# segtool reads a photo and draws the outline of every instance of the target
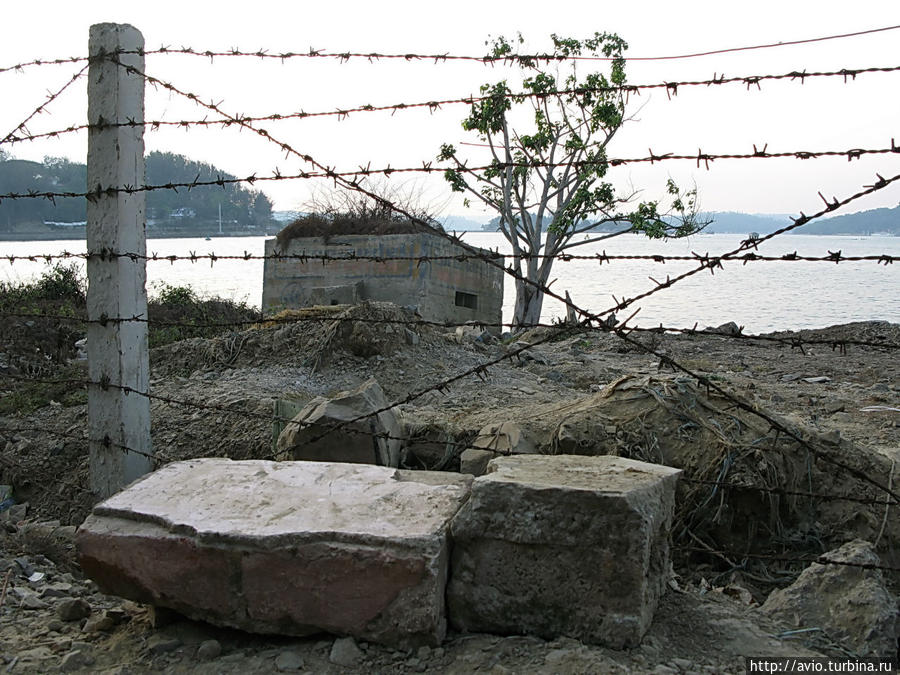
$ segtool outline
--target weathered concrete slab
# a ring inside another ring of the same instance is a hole
[[[277,451],[298,460],[378,464],[397,468],[400,460],[402,428],[393,409],[384,410],[388,402],[379,384],[372,378],[352,390],[344,391],[331,398],[317,397],[310,401],[281,432],[276,442]]]
[[[470,478],[448,473],[402,471],[379,466],[312,462],[233,461],[222,459],[201,459],[170,464],[95,507],[76,535],[81,568],[107,592],[176,610],[190,617],[254,632],[304,635],[325,631],[393,645],[439,644],[446,631],[444,594],[448,567],[448,523],[469,494]]]
[[[620,649],[638,644],[649,626],[665,584],[669,550],[668,542],[678,470],[615,457],[522,455],[493,459],[487,474],[474,480],[470,499],[451,522],[453,548],[448,596],[450,624],[462,631],[532,634],[547,638],[567,636]]]

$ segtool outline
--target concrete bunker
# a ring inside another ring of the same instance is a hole
[[[413,307],[426,320],[458,323],[475,322],[493,325],[492,330],[499,331],[503,297],[503,270],[475,257],[467,250],[439,236],[424,232],[398,234],[349,234],[270,239],[266,241],[262,307],[266,312],[320,305],[353,304],[368,300],[391,302],[400,306]],[[502,263],[502,256],[488,250],[476,250]]]

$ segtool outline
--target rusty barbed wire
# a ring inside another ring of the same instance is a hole
[[[44,66],[73,64],[80,63],[85,63],[89,60],[87,56],[72,56],[68,57],[63,57],[55,59],[35,59],[28,61],[19,63],[9,66],[0,67],[0,74],[11,72],[22,72],[27,68]]]
[[[148,453],[111,440],[108,436],[100,439],[70,432],[63,432],[52,429],[47,426],[37,427],[10,426],[4,422],[0,422],[0,434],[7,433],[15,434],[34,433],[48,434],[57,437],[89,443],[97,443],[108,448],[116,448],[128,453],[136,454],[161,463],[171,461],[153,453]],[[62,480],[63,483],[90,493],[90,490]],[[18,467],[24,468],[22,464]],[[9,462],[8,458],[3,457]]]
[[[38,115],[44,112],[46,107],[54,101],[61,95],[75,82],[83,76],[88,67],[86,64],[78,71],[59,88],[55,91],[48,93],[47,98],[17,126],[4,137],[0,141],[0,145],[8,143],[19,131],[26,130],[29,122]]]
[[[499,260],[509,258],[515,260],[542,260],[551,257],[563,262],[581,262],[586,261],[609,264],[615,261],[643,261],[664,264],[670,262],[692,262],[708,258],[710,254],[693,252],[689,255],[635,254],[607,254],[605,250],[594,254],[573,254],[563,253],[552,256],[548,254],[506,253],[491,251],[481,254],[463,254],[404,256],[358,254],[352,251],[342,255],[311,253],[292,253],[252,254],[246,251],[242,254],[191,253],[187,254],[173,254],[104,251],[77,253],[65,251],[57,254],[36,253],[32,254],[0,254],[0,259],[11,264],[19,261],[51,263],[56,260],[87,260],[93,258],[104,260],[126,258],[136,262],[142,260],[148,262],[190,262],[194,264],[201,262],[245,261],[290,260],[304,263],[323,262],[410,262],[420,265],[432,262],[464,262],[472,260]],[[745,264],[752,262],[825,262],[838,264],[844,262],[873,262],[877,264],[890,265],[898,261],[898,256],[887,253],[860,255],[843,255],[842,249],[818,256],[800,255],[796,251],[780,255],[762,255],[751,252],[740,254],[718,256],[723,260],[739,261]]]
[[[488,55],[482,56],[454,55],[447,53],[434,54],[359,52],[346,51],[332,52],[310,48],[305,52],[275,52],[270,54],[268,50],[244,51],[234,48],[225,51],[184,47],[178,48],[163,46],[150,50],[116,50],[116,54],[162,55],[171,54],[189,55],[212,59],[216,57],[251,57],[284,61],[293,58],[332,58],[344,62],[354,58],[360,58],[371,62],[382,59],[410,61],[428,60],[437,63],[460,60],[481,62],[492,65],[500,61],[512,63],[575,61],[612,61],[612,57],[569,56],[548,54],[513,54],[500,57]],[[687,54],[646,57],[621,57],[628,61],[650,61],[684,59],[743,51],[773,48],[841,39],[895,30],[900,26],[888,26],[879,28],[841,34],[747,46],[727,48]],[[88,57],[72,56],[46,60],[38,59],[0,68],[0,74],[12,71],[21,71],[30,67],[67,64],[87,61]]]
[[[420,317],[407,319],[343,316],[334,313],[310,314],[295,316],[268,316],[261,314],[257,317],[239,320],[204,322],[186,322],[150,319],[142,315],[123,317],[105,317],[97,319],[61,314],[19,312],[0,310],[0,318],[31,319],[42,319],[83,324],[105,325],[134,322],[156,326],[204,329],[248,327],[265,329],[281,325],[308,323],[357,323],[377,325],[386,324],[421,327],[442,328],[453,328],[466,327],[524,329],[544,328],[558,330],[565,328],[565,323],[533,323],[521,326],[512,322],[469,321],[444,321],[428,320]],[[759,334],[743,333],[743,327],[739,327],[734,331],[726,331],[711,327],[699,329],[697,324],[689,328],[665,326],[661,325],[650,327],[633,326],[628,329],[635,333],[664,334],[720,338],[754,342],[775,343],[805,352],[804,347],[826,346],[845,354],[849,346],[891,350],[900,350],[900,344],[877,340],[835,339],[805,337],[801,335],[779,336],[771,334]],[[616,325],[603,324],[579,326],[582,332],[615,332]]]
[[[113,389],[121,391],[127,395],[132,394],[172,406],[179,406],[198,410],[236,415],[249,419],[255,419],[271,422],[280,422],[288,426],[294,426],[302,428],[326,428],[330,434],[334,426],[328,423],[300,421],[293,418],[238,409],[225,405],[203,403],[161,395],[135,389],[129,386],[113,383],[103,379],[96,381],[88,379],[66,378],[49,379],[40,377],[23,376],[7,373],[10,379],[18,382],[54,385],[65,385],[86,388],[93,386],[106,390]],[[341,430],[349,434],[368,436],[381,439],[408,442],[419,440],[416,436],[397,436],[384,432],[377,432],[354,427],[348,427]],[[117,447],[165,463],[172,460],[121,445],[106,438],[96,441],[108,447]],[[444,443],[461,451],[473,446],[463,441],[448,441]],[[277,460],[284,452],[265,455],[258,459],[269,460]],[[92,440],[82,436],[71,436],[83,440]],[[503,451],[495,451],[499,454],[511,454]],[[1,431],[10,427],[0,426]],[[313,439],[310,443],[320,439]]]
[[[193,189],[204,187],[225,187],[229,185],[279,181],[369,177],[411,173],[444,174],[446,167],[434,166],[433,162],[426,162],[421,166],[372,168],[371,165],[353,170],[338,171],[333,169],[289,174],[283,174],[277,169],[270,175],[251,174],[245,177],[226,177],[220,175],[213,179],[173,182],[105,189],[103,193],[107,196],[117,193],[131,194],[164,190]],[[649,156],[630,158],[611,158],[593,162],[583,161],[570,163],[578,170],[596,166],[617,166],[630,164],[688,160],[696,162],[699,169],[702,162],[708,171],[710,162],[721,159],[739,160],[793,158],[804,160],[834,157],[846,157],[849,162],[867,155],[900,154],[900,148],[892,138],[890,147],[869,149],[859,148],[843,150],[766,152],[767,145],[760,151],[755,145],[752,153],[711,154],[700,151],[695,155],[668,153],[657,155],[649,148]],[[462,163],[453,170],[468,174],[508,168],[555,168],[567,166],[569,163],[530,161],[526,162],[496,162],[491,164],[471,166]],[[0,200],[75,198],[95,198],[99,196],[97,191],[73,192],[46,191],[30,190],[26,192],[0,193]]]
[[[809,72],[805,71],[794,71],[778,74],[737,76],[728,78],[714,74],[712,79],[675,81],[607,87],[586,87],[558,90],[554,92],[510,92],[501,96],[515,100],[594,92],[609,92],[620,91],[628,95],[639,95],[644,90],[665,89],[668,98],[677,94],[679,88],[740,83],[746,85],[748,92],[753,85],[759,89],[761,82],[787,79],[804,83],[807,78],[824,78],[841,77],[846,82],[853,80],[861,74],[900,72],[900,66],[877,66],[864,68]],[[471,105],[494,99],[496,94],[480,96],[471,95],[446,99],[437,99],[379,105],[365,104],[324,111],[307,112],[303,110],[257,116],[236,115],[238,120],[250,123],[265,121],[281,121],[325,117],[336,117],[341,121],[353,114],[388,111],[392,113],[426,108],[432,113],[447,105]],[[229,119],[211,120],[205,119],[171,121],[163,120],[111,122],[102,124],[82,124],[33,135],[24,135],[8,142],[22,142],[55,137],[88,129],[98,129],[141,126],[153,130],[166,126],[186,128],[194,126],[214,126],[229,127],[239,122]]]
[[[245,51],[235,48],[227,50],[217,50],[162,46],[154,50],[144,50],[122,53],[139,53],[143,55],[170,54],[186,55],[213,59],[217,57],[246,57],[284,61],[296,58],[323,59],[334,59],[343,63],[355,58],[372,62],[387,60],[412,62],[419,61],[430,61],[437,63],[456,61],[478,62],[489,65],[502,64],[509,65],[518,64],[527,65],[535,62],[592,61],[613,61],[614,57],[550,54],[546,53],[494,55],[458,55],[447,53],[395,53],[343,51],[333,52],[310,48],[305,52],[270,52],[264,49]],[[900,26],[888,26],[869,30],[818,37],[755,45],[727,48],[675,55],[653,56],[623,56],[624,61],[655,61],[678,60],[745,51],[791,46],[841,39],[895,30]]]

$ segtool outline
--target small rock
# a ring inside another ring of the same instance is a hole
[[[434,659],[440,659],[444,657],[445,653],[445,652],[444,648],[439,647],[439,648],[434,649],[432,653]]]
[[[426,646],[423,646],[418,649],[417,653],[417,657],[421,660],[426,661],[431,657],[432,651],[430,647]]]
[[[48,604],[37,597],[37,595],[32,594],[28,594],[21,600],[21,607],[30,610],[38,610],[47,608]]]
[[[115,618],[106,613],[90,618],[87,620],[82,628],[83,632],[87,633],[96,632],[108,632],[113,630],[119,623]]]
[[[15,562],[19,567],[22,573],[26,577],[31,576],[35,571],[33,567],[28,559],[24,557],[19,557],[14,559]]]
[[[405,327],[404,334],[406,343],[411,346],[415,346],[419,344],[420,339],[418,334],[411,330]]]
[[[546,654],[544,658],[545,664],[549,666],[557,665],[573,656],[574,652],[570,649],[553,649]]]
[[[157,656],[177,650],[182,644],[180,640],[176,639],[169,639],[159,638],[154,641],[152,640],[148,646],[148,650],[152,656]]]
[[[71,646],[72,642],[70,639],[62,639],[55,642],[50,643],[49,647],[51,651],[57,654],[62,653],[67,653],[73,650]]]
[[[781,377],[781,381],[784,382],[791,382],[800,379],[800,376],[796,374],[786,374]]]
[[[346,637],[335,640],[330,653],[329,660],[335,664],[347,667],[357,665],[359,661],[363,658],[363,654],[356,644],[352,637]]]
[[[820,376],[816,377],[812,377],[804,378],[801,380],[805,383],[814,384],[826,383],[831,381],[831,378],[824,376]]]
[[[217,640],[211,639],[201,643],[197,651],[197,660],[206,661],[215,659],[221,655],[222,649],[221,645]]]
[[[304,662],[300,655],[295,652],[290,651],[286,651],[279,654],[275,660],[275,667],[278,672],[289,672],[298,671],[304,668]]]
[[[55,632],[60,632],[64,625],[62,621],[58,620],[51,620],[47,625],[48,631]]]
[[[124,609],[120,608],[112,608],[105,611],[105,615],[112,620],[116,622],[117,625],[130,620],[130,616]]]
[[[72,595],[72,585],[67,583],[61,583],[57,582],[45,587],[41,592],[39,597],[43,598],[51,597],[58,598],[68,597]]]
[[[61,602],[57,609],[57,614],[60,620],[68,622],[75,621],[88,617],[91,613],[92,609],[90,604],[82,598],[71,598]]]
[[[821,435],[822,440],[827,443],[832,445],[836,445],[840,443],[841,437],[841,432],[837,429],[833,429]]]
[[[9,522],[13,523],[17,523],[25,519],[27,515],[28,504],[27,502],[22,504],[17,504],[9,508],[5,513]]]
[[[75,650],[65,655],[62,660],[60,665],[60,669],[65,672],[70,672],[83,669],[93,664],[94,660],[92,656],[78,650]]]
[[[652,675],[677,675],[678,671],[668,666],[662,664],[657,666],[651,671]]]
[[[680,658],[675,658],[671,660],[670,664],[674,667],[686,672],[693,672],[697,669],[694,663],[686,659]]]

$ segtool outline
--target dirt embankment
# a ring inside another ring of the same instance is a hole
[[[768,559],[816,556],[858,536],[877,543],[883,564],[900,568],[898,519],[876,484],[897,486],[895,468],[900,449],[900,392],[900,362],[896,352],[872,347],[790,346],[783,343],[739,340],[711,334],[635,336],[789,429],[789,435],[616,336],[592,332],[553,338],[542,330],[515,338],[542,344],[437,391],[431,385],[506,355],[517,346],[472,334],[460,337],[439,328],[405,323],[416,318],[390,305],[369,305],[354,309],[334,308],[211,339],[182,340],[152,351],[152,393],[182,403],[152,402],[153,447],[161,462],[203,456],[259,458],[272,456],[272,412],[275,399],[293,398],[301,402],[376,378],[392,401],[429,390],[398,408],[410,434],[438,452],[407,453],[406,462],[414,468],[458,468],[458,453],[482,427],[505,420],[514,423],[544,452],[612,453],[681,466],[694,482],[682,482],[673,545],[676,577],[643,646],[631,652],[614,652],[566,640],[454,635],[443,648],[406,653],[364,644],[352,662],[358,671],[407,672],[743,672],[743,654],[839,653],[840,647],[814,633],[792,634],[752,610],[772,589],[792,581],[804,565]],[[70,657],[72,669],[95,672],[265,672],[299,663],[300,672],[339,672],[331,638],[296,640],[248,636],[180,620],[156,628],[147,608],[103,596],[81,579],[69,545],[68,530],[28,530],[21,521],[7,524],[0,554],[0,574],[10,573],[6,601],[0,600],[0,654],[12,672],[43,672]],[[25,522],[58,520],[62,526],[80,524],[94,502],[87,485],[86,409],[82,398],[67,396],[24,414],[9,411],[0,420],[0,483],[13,485],[18,502],[29,502]],[[872,321],[792,335],[806,339],[900,342],[900,326]],[[90,618],[62,621],[60,604],[80,597],[91,607]],[[800,493],[854,497],[871,504],[806,496]],[[336,323],[326,312],[344,312],[356,321]],[[110,616],[102,631],[84,623]],[[3,383],[3,396],[17,395],[14,383]],[[725,489],[712,483],[725,481],[741,487]]]

